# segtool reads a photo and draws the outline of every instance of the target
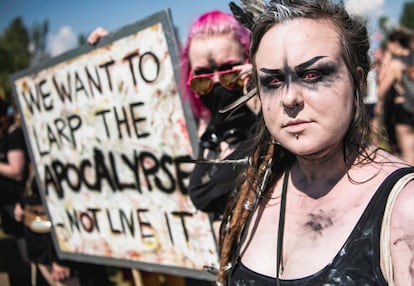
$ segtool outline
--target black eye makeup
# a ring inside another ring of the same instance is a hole
[[[266,70],[267,75],[260,75],[259,78],[260,85],[263,89],[267,90],[276,89],[280,87],[285,81],[285,77],[284,73],[280,70]]]
[[[328,80],[329,78],[337,73],[337,67],[335,64],[327,63],[325,64],[320,64],[310,69],[302,70],[304,71],[297,72],[297,77],[303,81],[305,83],[315,83]]]
[[[325,57],[321,56],[319,57],[315,57],[297,66],[293,69],[286,64],[283,69],[272,69],[262,68],[260,69],[259,78],[260,87],[263,92],[275,90],[283,85],[288,85],[292,83],[298,83],[310,88],[315,88],[315,85],[322,83],[328,83],[333,82],[334,78],[338,71],[338,64],[331,62],[317,62]]]

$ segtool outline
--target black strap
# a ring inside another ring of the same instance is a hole
[[[281,201],[279,213],[279,222],[278,231],[277,246],[277,250],[276,281],[278,286],[280,285],[279,278],[280,272],[280,268],[283,267],[282,263],[283,247],[284,229],[285,223],[286,205],[287,189],[289,174],[289,170],[286,170],[283,183],[281,197]]]

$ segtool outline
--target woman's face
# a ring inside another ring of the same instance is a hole
[[[193,74],[196,75],[208,73],[212,73],[215,71],[221,71],[230,69],[235,65],[243,64],[245,60],[242,50],[241,44],[230,35],[216,35],[212,36],[199,37],[192,39],[189,50],[189,58]]]
[[[258,48],[255,59],[258,76],[259,88],[263,114],[266,125],[273,138],[280,142],[283,147],[300,156],[324,154],[330,150],[336,150],[341,147],[343,139],[353,116],[353,90],[351,78],[341,54],[340,39],[333,24],[326,20],[296,19],[272,27],[263,37]]]

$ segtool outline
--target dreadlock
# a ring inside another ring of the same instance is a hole
[[[226,209],[221,229],[220,250],[220,267],[217,282],[224,285],[227,275],[239,253],[240,248],[244,239],[247,234],[249,224],[260,200],[268,194],[273,188],[269,187],[273,185],[282,175],[285,169],[289,167],[295,159],[294,155],[287,151],[271,138],[268,132],[265,128],[261,128],[261,131],[256,138],[261,138],[253,151],[253,155],[249,159],[249,163],[240,178],[241,183],[237,193]]]
[[[218,275],[218,283],[224,283],[227,271],[231,266],[233,257],[231,253],[239,239],[244,228],[247,227],[246,222],[249,217],[253,214],[253,204],[257,205],[258,200],[260,199],[255,191],[257,190],[261,180],[262,179],[267,168],[267,163],[272,159],[274,151],[274,144],[268,144],[267,152],[258,170],[254,168],[254,161],[259,160],[261,153],[259,147],[254,153],[252,158],[253,162],[249,163],[247,169],[244,183],[241,185],[237,199],[235,200],[234,211],[227,218],[224,225],[224,238],[220,247],[220,267]]]

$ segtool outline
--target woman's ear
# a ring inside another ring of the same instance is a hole
[[[363,86],[362,85],[365,79],[364,76],[364,71],[362,67],[360,66],[358,66],[357,69],[358,80],[359,86]]]

